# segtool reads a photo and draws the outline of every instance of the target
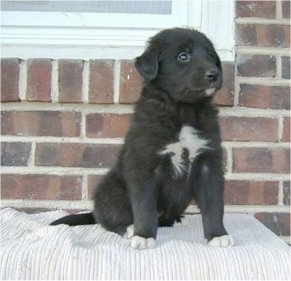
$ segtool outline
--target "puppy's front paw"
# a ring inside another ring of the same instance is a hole
[[[134,248],[135,249],[151,249],[155,247],[156,243],[155,239],[153,238],[146,238],[135,235],[136,236],[131,237],[130,240],[130,247]]]
[[[232,247],[234,244],[233,238],[229,235],[222,235],[224,236],[216,237],[215,237],[211,240],[208,243],[209,246],[218,247]]]
[[[134,235],[134,225],[132,224],[128,226],[124,235],[123,234],[123,238],[128,239],[133,237]]]

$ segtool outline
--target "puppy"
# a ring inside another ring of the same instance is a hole
[[[136,105],[131,126],[125,138],[125,142],[115,164],[97,187],[94,197],[94,212],[87,214],[71,215],[53,222],[52,225],[63,224],[73,225],[99,223],[106,229],[128,237],[132,247],[141,249],[154,247],[158,226],[171,226],[178,221],[186,208],[194,197],[201,211],[205,237],[212,246],[230,246],[232,241],[223,224],[224,207],[223,202],[224,176],[222,166],[222,152],[220,134],[217,118],[218,112],[212,102],[214,94],[222,85],[222,75],[221,62],[212,44],[204,34],[191,29],[176,28],[162,31],[151,38],[145,52],[135,60],[135,66],[144,80],[141,96]]]

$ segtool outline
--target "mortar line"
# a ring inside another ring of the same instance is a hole
[[[237,107],[239,104],[239,100],[240,86],[241,82],[240,84],[239,79],[238,80],[236,75],[235,74],[234,87],[234,107]]]
[[[25,101],[26,100],[27,82],[27,63],[25,60],[21,60],[19,66],[19,98],[21,101]],[[2,102],[1,107],[3,107],[3,103]]]
[[[276,55],[276,77],[277,79],[281,79],[282,75],[282,59],[281,55]]]
[[[80,176],[89,174],[96,175],[106,175],[109,170],[109,168],[95,168],[75,167],[71,167],[49,166],[34,166],[32,170],[31,167],[26,166],[18,167],[2,166],[1,169],[1,174],[6,174],[27,175],[43,174],[46,175],[67,176],[67,175],[74,176]]]
[[[118,104],[119,103],[120,91],[120,78],[121,68],[120,70],[121,65],[120,60],[115,60],[114,63],[114,70],[113,77],[114,75],[113,82],[113,87],[114,91],[113,96],[113,100],[114,104]]]
[[[89,74],[90,76],[89,62],[87,61],[83,61],[82,81],[82,88],[81,99],[83,103],[89,103]]]
[[[278,18],[272,19],[264,18],[248,17],[246,18],[237,18],[235,22],[237,23],[235,24],[259,24],[266,25],[270,24],[275,25],[288,25],[290,24],[289,19]]]
[[[124,138],[92,138],[70,137],[64,137],[36,136],[29,137],[25,136],[8,136],[2,135],[1,137],[1,141],[4,142],[30,142],[35,141],[33,142],[50,143],[70,143],[74,144],[74,143],[95,144],[110,144],[115,145],[115,144],[119,145],[124,143]]]
[[[252,47],[248,46],[237,46],[236,48],[236,52],[242,54],[255,54],[268,55],[272,55],[276,54],[281,55],[289,55],[290,51],[290,49],[289,48],[285,48],[267,47],[260,47],[256,46]]]
[[[283,181],[280,181],[279,183],[278,198],[278,205],[280,206],[284,206],[283,201],[284,197],[283,190]]]
[[[283,78],[278,79],[270,77],[249,77],[237,76],[236,78],[239,82],[240,83],[246,83],[255,85],[260,84],[267,86],[290,86],[290,80],[286,79],[281,79]]]
[[[60,104],[58,103],[54,103],[28,102],[26,101],[21,103],[17,102],[2,103],[2,107],[6,110],[13,110],[32,111],[38,111],[42,110],[49,111],[75,111],[79,112],[81,111],[85,113],[107,113],[124,114],[133,113],[133,105],[129,105],[123,104],[125,105],[115,104],[106,105],[96,104],[85,104],[79,103],[81,104],[64,103]]]
[[[82,200],[88,200],[88,175],[83,175],[82,180],[82,188],[81,192]]]
[[[283,137],[283,126],[284,118],[281,116],[279,116],[278,121],[278,140],[279,142],[282,141]]]
[[[83,143],[85,145],[95,144],[99,144],[122,145],[124,142],[124,138],[85,138],[83,139],[79,137],[72,138],[68,137],[41,137],[35,136],[31,137],[21,136],[9,136],[1,135],[1,142],[25,142],[56,143],[75,144]],[[226,148],[247,147],[251,148],[252,147],[260,147],[265,148],[263,147],[285,148],[289,148],[290,145],[289,142],[281,142],[259,141],[228,141],[224,140],[226,141],[222,141],[222,146]]]
[[[226,148],[227,156],[227,171],[228,173],[232,173],[233,171],[232,172],[233,163],[232,148],[228,147],[224,147]]]
[[[31,142],[31,149],[30,156],[28,162],[28,167],[33,168],[34,168],[35,164],[35,158],[36,144],[35,142]]]
[[[83,112],[81,115],[80,133],[80,136],[82,143],[86,137],[86,116]]]
[[[102,176],[107,174],[110,169],[108,168],[97,168],[75,167],[69,167],[49,166],[51,167],[43,166],[38,166],[31,169],[31,167],[15,167],[5,166],[1,168],[1,174],[30,175],[38,174],[62,176],[73,175],[77,176],[84,175],[100,175]],[[225,179],[230,180],[237,180],[260,181],[290,181],[290,174],[266,173],[225,173]]]
[[[51,80],[51,97],[52,103],[57,104],[59,100],[59,88],[58,73],[59,69],[58,68],[58,61],[56,60],[52,60]]]
[[[280,0],[276,0],[276,19],[281,20],[282,18],[282,1]]]
[[[10,103],[1,103],[2,111],[13,111],[17,110],[26,111],[60,111],[65,112],[67,111],[80,112],[88,114],[93,113],[132,114],[134,109],[133,105],[110,105],[70,104],[57,104],[34,102],[26,102],[16,103],[12,102]],[[243,106],[235,107],[227,107],[217,105],[221,116],[256,116],[269,117],[273,118],[279,115],[286,116],[290,116],[290,111],[285,109],[255,108],[241,107]],[[242,83],[244,82],[250,84],[249,81],[240,80],[239,82]],[[286,79],[286,86],[289,86],[290,81]],[[259,84],[263,84],[260,81]]]

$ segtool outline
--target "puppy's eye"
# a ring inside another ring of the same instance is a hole
[[[192,56],[188,53],[184,51],[183,51],[179,53],[177,59],[180,63],[181,62],[186,63],[190,61],[191,57]]]

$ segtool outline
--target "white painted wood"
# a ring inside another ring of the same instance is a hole
[[[181,26],[191,26],[207,34],[213,41],[223,60],[233,60],[233,0],[222,1],[204,0],[172,0],[172,15],[128,14],[112,14],[72,13],[20,12],[2,11],[2,28],[1,32],[2,42],[2,57],[19,57],[25,59],[29,57],[72,58],[104,58],[103,52],[107,58],[133,58],[140,53],[141,49],[146,43],[147,39],[162,29]]]
[[[213,42],[216,48],[226,50],[233,51],[234,45],[234,0],[208,0],[206,1],[202,1],[202,25],[201,29]]]

